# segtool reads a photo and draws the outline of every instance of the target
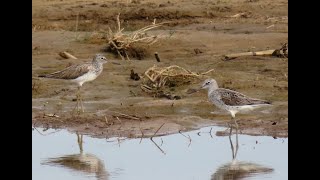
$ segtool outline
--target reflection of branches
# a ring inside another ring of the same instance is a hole
[[[120,136],[118,137],[114,140],[106,140],[106,142],[117,142],[117,143],[120,148],[120,144],[126,140],[128,138],[120,138]]]
[[[156,146],[163,154],[167,154],[159,147],[161,146],[158,146],[156,142],[155,143],[151,137],[150,139]]]
[[[188,135],[188,136],[185,135],[181,133],[181,130],[179,130],[179,134],[180,134],[189,140],[188,148],[191,144],[192,140],[189,134]],[[199,133],[200,133],[200,132],[199,131]]]
[[[157,145],[153,140],[153,138],[157,133],[164,125],[166,123],[163,123],[155,132],[152,136],[151,138],[150,136],[150,139],[156,146],[163,154],[167,154],[160,148],[161,147]],[[163,144],[163,141],[162,142]]]
[[[199,136],[201,136],[200,133],[206,133],[210,134],[210,137],[213,138],[212,133],[212,129],[214,128],[211,127],[209,132],[202,132],[200,131],[196,134]]]
[[[213,138],[212,133],[211,135],[212,130],[212,126],[209,132],[209,133],[211,137],[212,138]]]
[[[41,133],[34,125],[33,127],[40,135],[45,136],[56,133],[62,130],[62,129],[54,131],[55,132],[51,132],[46,134]],[[49,128],[42,130],[44,131],[49,130],[47,129]]]

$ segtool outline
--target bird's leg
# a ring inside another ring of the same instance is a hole
[[[83,141],[82,142],[83,135],[79,135],[77,131],[76,135],[77,133],[77,139],[80,151],[81,154],[83,151],[83,145],[82,147]]]
[[[232,116],[232,120],[234,120],[234,123],[236,127],[236,131],[238,129],[238,125],[236,120],[234,116]]]
[[[232,126],[230,125],[229,137],[229,141],[231,146],[232,154],[232,159],[235,159],[234,147],[232,141],[231,137],[232,133]]]
[[[76,98],[77,103],[74,107],[73,112],[74,113],[76,109],[79,114],[79,98],[78,93],[77,91]]]
[[[239,150],[238,137],[238,125],[236,125],[236,144],[235,157],[237,156],[238,148]]]
[[[78,87],[79,95],[79,99],[81,107],[81,111],[84,112],[83,104],[82,99],[81,91],[80,90],[81,86]]]
[[[79,114],[80,110],[80,88],[79,86],[76,94],[76,99],[77,103],[74,109],[75,110],[76,109]]]

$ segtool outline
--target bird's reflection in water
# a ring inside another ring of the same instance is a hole
[[[234,145],[231,138],[233,129],[231,125],[230,127],[229,138],[232,154],[232,161],[219,167],[215,173],[211,176],[211,180],[238,180],[257,175],[262,174],[270,173],[274,170],[273,169],[268,167],[265,167],[261,165],[249,162],[239,161],[236,160],[239,147],[238,142],[238,128],[236,128],[236,138],[235,147]]]
[[[83,150],[83,135],[79,135],[77,132],[77,138],[80,151],[80,153],[51,158],[46,159],[42,164],[46,164],[47,165],[63,167],[72,170],[76,172],[81,172],[87,175],[93,175],[99,180],[108,180],[109,178],[109,174],[105,169],[104,164],[99,158],[92,154],[84,153]]]

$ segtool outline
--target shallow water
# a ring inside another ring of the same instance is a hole
[[[288,138],[283,138],[273,139],[273,137],[240,135],[238,136],[239,148],[236,158],[236,163],[230,166],[233,154],[228,136],[216,136],[215,132],[225,130],[225,128],[216,127],[208,127],[181,134],[176,134],[153,138],[155,144],[149,139],[128,139],[120,138],[119,142],[117,138],[107,139],[95,139],[84,135],[82,145],[83,151],[80,155],[80,147],[77,140],[77,135],[63,130],[58,131],[48,130],[44,132],[40,129],[32,131],[32,179],[36,180],[71,179],[104,179],[127,180],[177,180],[182,179],[186,180],[225,179],[264,179],[283,180],[288,179]],[[233,144],[237,135],[232,135]],[[80,162],[86,158],[87,162]],[[212,128],[211,135],[209,133]]]

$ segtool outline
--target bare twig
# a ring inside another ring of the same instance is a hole
[[[44,116],[49,117],[54,117],[59,118],[59,116],[58,115],[49,113],[50,114],[44,114]]]
[[[105,121],[108,126],[108,120],[106,116],[103,117],[105,117]]]
[[[267,29],[271,28],[275,26],[273,23],[272,25],[271,25],[265,28]]]
[[[140,124],[139,123],[139,128],[141,132],[141,138],[139,143],[140,145],[144,136],[144,134],[141,128]]]
[[[120,123],[121,125],[122,123],[123,122],[119,119],[120,118],[116,116],[116,118]]]
[[[246,18],[248,17],[248,13],[244,12],[243,13],[239,13],[228,17],[235,18],[243,17]]]
[[[158,63],[159,61],[160,63],[160,59],[158,55],[158,52],[155,52],[155,57]]]
[[[115,111],[111,111],[118,114],[121,116],[122,116],[122,118],[132,119],[137,120],[141,120],[141,118],[129,115]]]
[[[152,139],[162,127],[163,127],[165,123],[163,123],[152,136],[150,139]]]
[[[122,122],[119,118],[119,117],[116,116],[116,119],[120,122],[120,126],[119,126],[118,130],[120,130],[122,126]]]
[[[200,74],[203,75],[204,75],[216,70],[213,69],[211,69],[203,73]]]

